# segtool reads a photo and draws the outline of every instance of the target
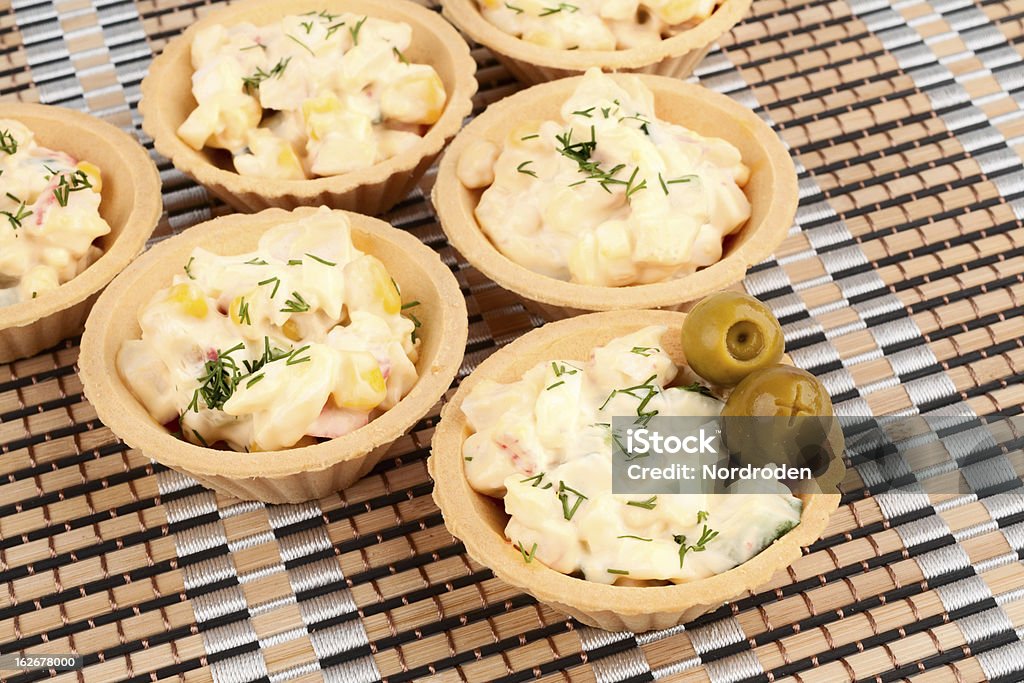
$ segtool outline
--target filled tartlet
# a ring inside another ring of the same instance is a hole
[[[488,47],[518,79],[528,83],[536,83],[576,74],[593,67],[609,71],[639,71],[675,77],[687,76],[704,56],[715,40],[741,20],[750,7],[750,0],[662,0],[615,2],[583,0],[579,2],[551,2],[544,0],[443,0],[444,14],[472,39]]]
[[[71,280],[95,261],[102,252],[95,240],[110,233],[111,228],[99,213],[102,185],[101,170],[87,160],[78,160],[68,154],[39,145],[31,130],[16,120],[0,119],[0,213],[10,229],[0,230],[0,306],[35,298]]]
[[[82,343],[81,372],[86,392],[104,422],[128,443],[211,486],[240,497],[279,502],[313,499],[348,485],[375,464],[389,445],[435,404],[458,369],[466,337],[466,312],[456,282],[434,253],[416,239],[372,218],[322,208],[264,212],[220,218],[159,244],[114,282],[90,318]]]
[[[61,108],[27,104],[0,104],[0,362],[31,355],[79,332],[97,292],[141,250],[157,223],[161,212],[159,176],[146,151],[126,133],[93,117]]]
[[[471,109],[475,67],[466,47],[454,30],[428,10],[402,0],[383,6],[357,0],[294,3],[281,0],[249,0],[205,17],[167,47],[142,85],[144,124],[161,151],[223,199],[242,209],[317,203],[380,213],[406,194]]]
[[[491,106],[459,134],[442,161],[433,196],[440,220],[451,241],[471,263],[502,286],[521,295],[548,317],[556,318],[579,311],[625,308],[676,307],[738,282],[749,266],[766,258],[787,234],[798,199],[794,166],[779,139],[757,116],[727,98],[694,86],[659,77],[603,74],[593,69],[582,77],[536,86]]]
[[[819,381],[805,372],[782,363],[781,336],[750,298],[731,293],[709,303],[712,317],[732,317],[733,349],[724,336],[713,350],[693,329],[708,330],[701,310],[687,330],[686,314],[664,311],[606,312],[553,323],[528,334],[489,358],[464,383],[443,411],[428,466],[435,481],[435,497],[450,531],[465,542],[468,552],[504,580],[591,625],[637,631],[669,627],[756,587],[800,555],[800,547],[818,538],[839,501],[835,489],[843,471],[840,457],[828,461],[813,492],[790,490],[782,480],[753,489],[737,481],[725,493],[613,494],[612,440],[626,438],[613,432],[613,418],[628,416],[644,424],[654,416],[718,417],[724,415],[764,415],[764,398],[797,395],[810,412],[829,419],[832,405]],[[689,358],[711,359],[722,372],[714,373],[721,385],[695,372]],[[842,451],[841,433],[829,432],[829,448],[837,457]]]
[[[725,140],[707,137],[656,117],[653,92],[637,80],[616,81],[596,70],[587,72],[554,120],[523,122],[509,133],[503,146],[484,139],[462,152],[456,170],[459,182],[468,189],[483,191],[473,213],[483,232],[503,255],[520,265],[548,277],[589,285],[618,286],[659,282],[690,274],[721,260],[723,239],[740,228],[750,216],[750,203],[742,189],[750,174],[737,148]]]

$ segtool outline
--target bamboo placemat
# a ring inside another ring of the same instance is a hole
[[[432,505],[424,460],[438,411],[424,419],[369,476],[351,488],[315,504],[274,507],[223,498],[129,450],[98,422],[75,373],[75,341],[0,370],[0,652],[78,653],[85,669],[54,675],[59,681],[439,681],[530,680],[614,683],[655,681],[1024,681],[1024,499],[1020,434],[1015,433],[963,483],[961,494],[943,497],[849,494],[821,540],[766,588],[681,627],[642,635],[600,632],[571,621],[508,588],[466,557]],[[752,107],[775,127],[797,160],[802,200],[796,224],[775,258],[752,269],[745,287],[772,305],[784,324],[795,362],[823,376],[842,414],[1020,415],[1024,394],[1024,166],[1024,4],[1020,1],[757,0],[749,17],[698,67],[697,80]],[[83,108],[141,133],[135,105],[150,56],[213,4],[202,0],[17,0],[0,4],[0,97]],[[471,268],[447,245],[426,199],[431,177],[388,217],[438,251],[460,280],[470,311],[470,337],[463,374],[498,347],[538,324],[513,298]],[[159,158],[167,214],[158,232],[165,236],[227,210]],[[480,109],[519,87],[485,49],[477,49]],[[49,671],[0,674],[16,683],[49,679]]]

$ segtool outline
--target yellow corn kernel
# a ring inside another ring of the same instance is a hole
[[[481,4],[483,8],[490,9],[495,9],[501,6],[503,0],[482,0]]]
[[[229,316],[233,323],[240,325],[243,324],[251,324],[251,316],[246,304],[247,296],[241,295],[233,299],[229,307]]]
[[[99,193],[102,191],[102,178],[100,169],[93,164],[87,161],[80,161],[76,166],[77,169],[83,172],[88,176],[94,192]]]
[[[297,324],[293,319],[289,318],[282,327],[282,332],[287,338],[293,341],[298,341],[302,338]]]
[[[338,114],[342,111],[342,104],[334,93],[326,92],[316,97],[305,100],[302,105],[302,111],[308,134],[312,140],[320,140],[337,127]]]
[[[339,386],[333,393],[336,403],[341,407],[370,410],[382,402],[386,395],[386,384],[378,363],[372,354],[365,352],[343,352],[339,369]]]
[[[441,117],[446,100],[446,94],[444,85],[437,73],[428,66],[426,70],[418,69],[388,85],[381,94],[381,112],[386,118],[409,124],[433,124]]]
[[[396,285],[382,262],[369,254],[366,258],[369,278],[372,284],[372,290],[375,298],[380,301],[385,312],[389,314],[398,313],[401,309],[401,297]]]
[[[208,306],[205,298],[200,290],[190,283],[180,283],[171,288],[167,300],[177,303],[181,309],[183,313],[199,319],[204,318],[208,312]]]

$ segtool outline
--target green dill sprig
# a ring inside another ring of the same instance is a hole
[[[398,58],[401,63],[405,65],[409,65],[410,63],[403,53],[397,47],[393,47],[393,54]]]
[[[508,2],[504,2],[504,6],[513,11],[517,14],[522,14],[524,11],[521,7],[515,6]]]
[[[534,559],[537,548],[537,543],[534,543],[529,553],[526,552],[523,545],[520,540],[515,546],[522,556],[525,563],[529,564]]]
[[[626,184],[627,186],[625,191],[625,195],[627,200],[631,199],[632,195],[638,191],[646,188],[647,184],[646,179],[642,179],[638,184],[634,182],[639,171],[639,167],[635,167]]]
[[[243,374],[236,361],[231,357],[232,353],[244,349],[244,345],[240,343],[228,350],[216,352],[215,358],[206,361],[204,365],[204,374],[199,377],[200,386],[195,390],[186,411],[199,412],[199,399],[202,398],[205,404],[209,409],[216,410],[222,409],[224,404],[233,394]]]
[[[224,351],[216,351],[214,358],[205,362],[203,375],[198,378],[199,386],[194,392],[186,411],[200,412],[200,398],[206,407],[212,410],[221,410],[242,383],[248,389],[266,377],[262,371],[268,364],[284,360],[287,365],[294,365],[310,361],[310,357],[299,355],[310,347],[308,345],[292,350],[277,349],[271,346],[269,338],[265,336],[263,354],[255,360],[243,360],[240,367],[232,354],[245,348],[242,342]]]
[[[415,324],[411,334],[411,342],[416,343],[418,336],[418,330],[422,327],[422,323],[414,313],[410,312],[401,314]],[[417,300],[402,305],[400,310],[405,311],[417,307],[421,303]],[[396,290],[400,292],[396,282],[392,279],[392,280]]]
[[[687,539],[685,535],[674,535],[673,540],[680,546],[679,555],[680,568],[682,568],[685,556],[688,552],[702,552],[706,550],[706,545],[717,536],[720,532],[711,530],[705,523],[700,537],[696,544],[687,544]],[[698,515],[698,523],[702,522],[700,512]],[[703,511],[704,519],[707,517],[707,513]]]
[[[657,347],[642,347],[636,346],[631,349],[631,353],[643,356],[644,357],[648,357],[661,350]]]
[[[615,569],[609,568],[606,573],[617,575],[629,575],[630,572],[627,570]]]
[[[579,12],[579,7],[571,4],[562,2],[557,7],[551,8],[545,8],[538,16],[542,17],[565,11],[572,13]]]
[[[0,150],[9,155],[13,155],[17,153],[18,148],[18,144],[17,140],[14,136],[8,129],[0,130]]]
[[[555,377],[560,377],[563,375],[575,375],[580,369],[567,363],[564,363],[552,361],[551,364]]]
[[[640,400],[636,409],[637,417],[635,423],[646,427],[650,420],[658,414],[659,410],[646,411],[647,405],[654,396],[661,392],[661,388],[652,381],[658,376],[654,374],[649,377],[641,384],[621,389],[613,389],[599,408],[602,411],[614,397],[620,394],[627,395]]]
[[[310,311],[310,305],[305,300],[297,291],[292,291],[292,297],[286,300],[284,308],[280,309],[280,312],[293,313],[302,313]]]
[[[196,279],[194,275],[191,270],[191,267],[195,259],[194,255],[190,257],[188,261],[184,267],[184,271],[189,279],[194,280]]]
[[[311,361],[311,356],[301,356],[301,354],[309,349],[310,345],[305,345],[292,351],[286,359],[286,365],[291,366]]]
[[[333,267],[337,265],[337,263],[324,259],[315,255],[311,253],[306,253],[305,255],[318,262],[324,265],[328,266]]]
[[[588,108],[583,110],[578,110],[571,112],[573,115],[577,115],[582,116],[587,118],[591,118],[592,114],[596,107],[592,106]]]
[[[260,67],[251,75],[242,79],[244,90],[253,91],[257,90],[262,82],[268,79],[273,78],[279,79],[289,64],[291,57],[280,59],[269,71],[265,71]]]
[[[310,47],[294,36],[286,33],[285,36],[300,46],[304,49],[310,54],[315,57],[316,55],[314,51]]]
[[[273,284],[273,286],[270,297],[272,299],[275,297],[277,292],[280,285],[280,281],[279,277],[275,277],[269,278],[262,281],[258,282],[258,286],[263,286]]]
[[[239,302],[238,313],[240,324],[251,325],[251,321],[249,313],[249,305],[243,296]]]
[[[516,170],[520,173],[528,175],[537,178],[537,173],[532,170],[525,168],[534,162],[531,160],[527,160],[518,165]]]
[[[710,389],[710,388],[696,381],[690,384],[678,387],[683,390],[701,394],[708,397],[717,398]]]
[[[621,535],[616,537],[619,539],[632,539],[647,542],[651,542],[654,540],[651,538],[647,538],[634,535]]]
[[[263,266],[268,265],[268,262],[258,257],[255,257],[243,263],[246,265],[258,265]]]
[[[55,197],[58,203],[62,207],[66,207],[69,199],[70,193],[88,189],[93,187],[86,173],[81,170],[77,170],[69,173],[66,172],[60,173],[60,181],[53,191]]]
[[[350,27],[349,30],[352,40],[354,46],[358,45],[359,34],[363,25],[367,19],[367,16],[364,16],[358,21],[354,27]]]
[[[559,481],[557,496],[561,502],[563,510],[563,515],[566,520],[571,520],[577,511],[583,500],[588,500],[587,496],[576,490],[565,485],[563,481]],[[576,496],[575,500],[570,507],[569,498],[570,493]]]
[[[533,476],[519,481],[521,483],[531,483],[532,487],[538,487],[542,482],[546,472],[541,472]]]
[[[642,509],[651,510],[655,509],[657,502],[657,496],[655,495],[643,501],[627,501],[626,505],[642,508]]]
[[[18,203],[18,207],[14,212],[3,210],[0,214],[4,215],[8,220],[13,229],[17,229],[21,227],[24,220],[34,213],[30,210],[26,210],[26,203],[22,200],[10,193],[6,193],[7,197]]]

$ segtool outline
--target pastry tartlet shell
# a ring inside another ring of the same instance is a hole
[[[224,255],[251,251],[267,228],[311,215],[316,209],[302,208],[290,212],[272,208],[253,215],[235,214],[208,221],[153,247],[113,282],[99,300],[87,322],[79,362],[84,391],[102,421],[129,446],[141,450],[144,455],[191,476],[204,485],[242,499],[254,499],[272,503],[298,502],[320,498],[346,487],[369,471],[385,454],[391,443],[409,431],[441,398],[460,367],[468,332],[466,306],[455,278],[435,252],[410,235],[374,218],[338,211],[349,218],[354,245],[380,259],[401,288],[404,302],[419,300],[415,315],[422,321],[418,379],[408,395],[394,407],[351,434],[310,446],[273,451],[244,453],[203,448],[175,437],[151,417],[122,379],[116,365],[116,354],[124,341],[141,337],[137,314],[158,290],[168,287],[196,246]]]
[[[0,103],[0,118],[20,121],[33,132],[39,145],[69,154],[80,161],[89,161],[101,169],[103,185],[101,194],[100,215],[110,224],[111,232],[97,241],[105,251],[99,259],[80,274],[55,290],[43,293],[38,298],[0,307],[0,363],[34,355],[81,331],[87,316],[100,291],[141,252],[159,221],[162,211],[161,184],[159,174],[145,149],[124,131],[95,117],[68,108],[26,103]]]
[[[530,43],[501,30],[482,15],[476,0],[442,0],[444,16],[475,42],[487,47],[518,80],[530,85],[576,75],[597,66],[605,71],[627,71],[683,78],[690,74],[711,48],[714,42],[740,21],[749,11],[753,0],[725,0],[708,19],[672,37],[635,48],[620,50],[566,50],[546,47]]]
[[[751,204],[751,217],[736,233],[726,238],[726,250],[721,261],[687,276],[652,284],[611,287],[573,283],[541,275],[509,259],[498,251],[482,230],[474,214],[483,190],[469,190],[459,181],[456,171],[460,156],[476,141],[485,140],[503,146],[509,130],[524,119],[548,120],[560,116],[559,108],[578,86],[582,76],[533,86],[491,105],[460,132],[442,157],[432,197],[440,222],[452,245],[477,269],[504,288],[519,295],[529,308],[551,321],[589,311],[656,308],[685,309],[688,303],[741,282],[749,266],[766,259],[787,236],[796,212],[799,197],[795,166],[781,140],[757,115],[730,98],[697,85],[683,83],[663,76],[635,75],[654,93],[657,118],[679,124],[706,136],[722,138],[737,147],[752,174],[744,190]],[[612,74],[615,79],[635,77]]]
[[[390,0],[386,4],[369,0],[246,0],[209,13],[167,44],[162,53],[154,59],[141,85],[142,99],[139,106],[145,131],[153,138],[156,149],[171,160],[175,167],[195,179],[216,196],[240,211],[252,212],[271,207],[290,209],[305,205],[322,205],[376,215],[389,210],[410,192],[472,110],[472,98],[477,89],[475,66],[468,47],[455,30],[434,12],[407,0]],[[422,139],[411,148],[374,166],[335,176],[300,180],[289,180],[244,176],[215,163],[215,154],[208,149],[195,151],[178,136],[177,129],[197,105],[191,90],[192,65],[189,50],[197,31],[215,24],[231,25],[241,23],[266,24],[287,15],[322,10],[335,13],[352,12],[387,20],[407,22],[413,29],[413,42],[405,54],[410,61],[433,65],[444,84],[448,98],[443,114]]]
[[[562,574],[537,561],[525,564],[522,554],[503,536],[507,518],[502,503],[472,489],[465,475],[462,446],[470,431],[460,407],[466,396],[485,378],[503,383],[517,380],[536,363],[554,359],[585,360],[595,346],[650,325],[669,326],[661,344],[678,365],[685,361],[679,336],[685,313],[669,311],[617,311],[591,314],[546,325],[528,333],[490,356],[467,377],[442,411],[441,420],[434,435],[428,469],[435,483],[433,496],[451,533],[462,540],[470,557],[493,570],[498,578],[584,623],[613,631],[628,629],[635,632],[667,628],[689,620],[763,584],[800,557],[802,548],[820,537],[839,502],[838,492],[801,496],[805,503],[799,524],[752,559],[722,574],[685,584],[654,587],[626,587],[599,584]],[[836,457],[828,472],[819,481],[827,491],[837,486],[845,470],[841,458]],[[832,434],[835,453],[842,453],[842,434],[838,429]]]

